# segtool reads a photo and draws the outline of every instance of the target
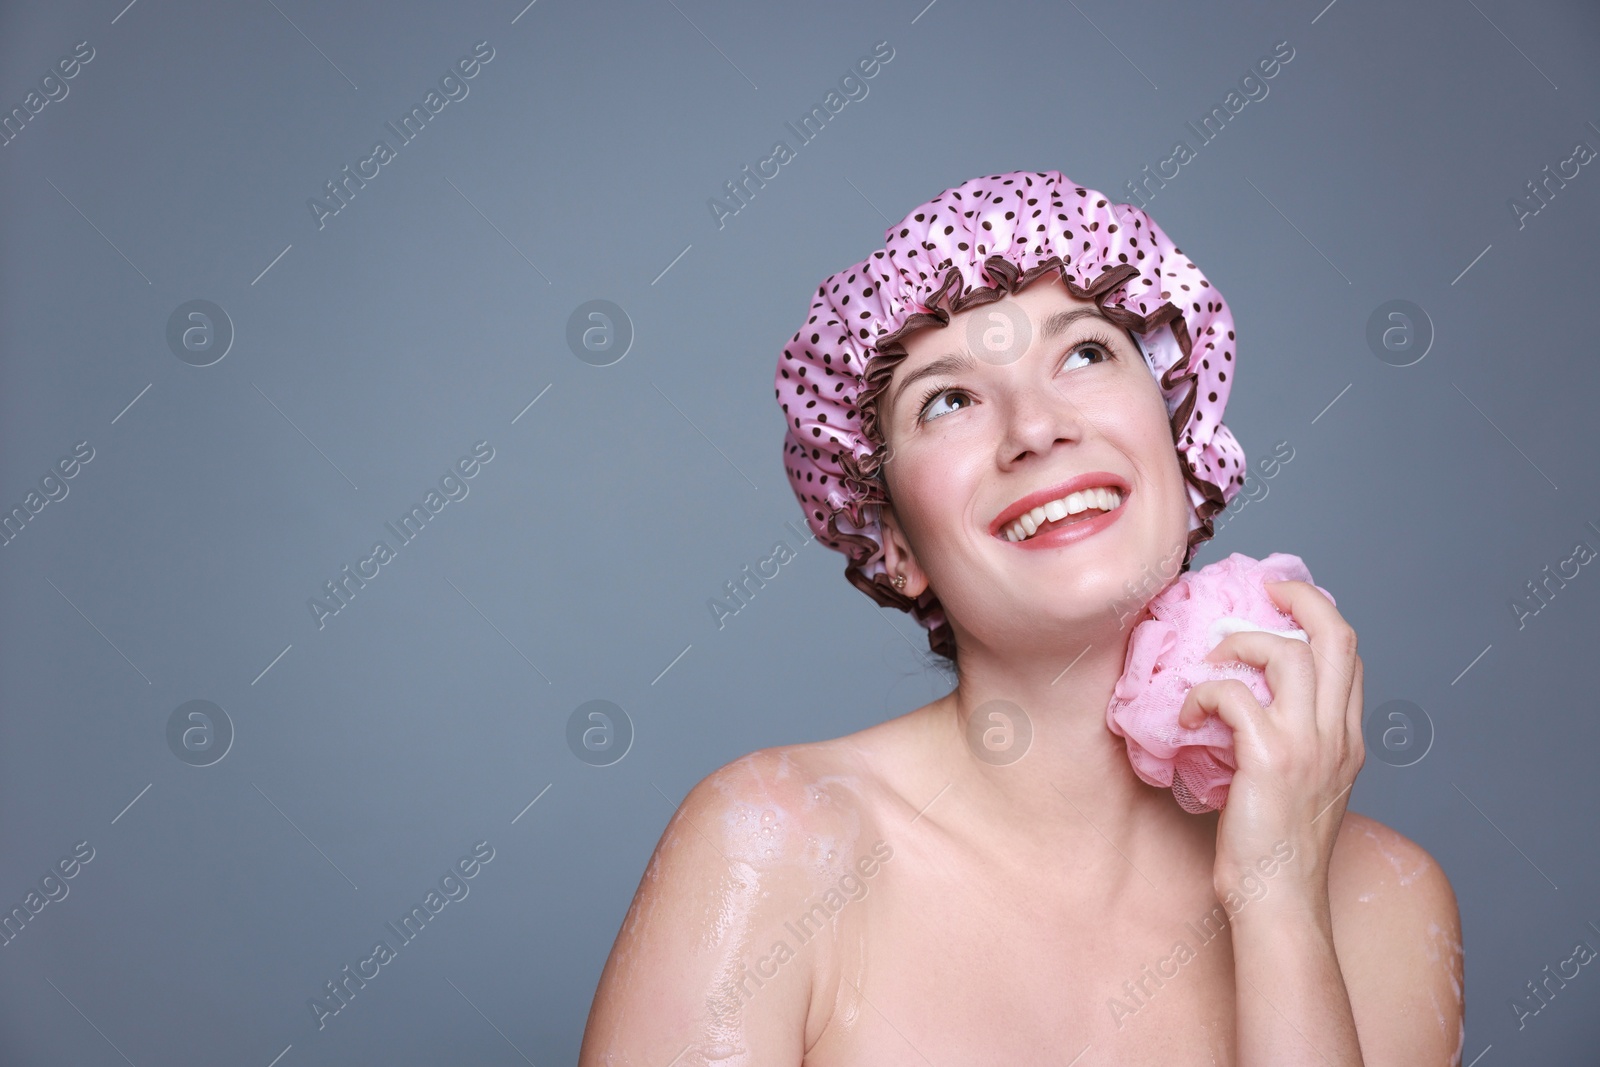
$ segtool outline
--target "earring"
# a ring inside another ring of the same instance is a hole
[[[906,578],[902,573],[893,577],[893,584],[898,589],[903,590],[906,582]]]

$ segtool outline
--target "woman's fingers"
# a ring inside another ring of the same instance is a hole
[[[1225,885],[1233,864],[1259,852],[1268,842],[1290,836],[1318,843],[1324,863],[1331,850],[1336,819],[1316,825],[1319,816],[1340,806],[1361,763],[1361,669],[1354,632],[1327,596],[1309,582],[1289,581],[1265,583],[1270,598],[1309,637],[1304,641],[1268,631],[1246,630],[1227,635],[1205,658],[1214,664],[1235,660],[1261,669],[1272,697],[1269,708],[1262,708],[1245,682],[1234,678],[1202,682],[1191,689],[1180,711],[1179,723],[1190,728],[1203,722],[1206,713],[1216,714],[1234,730],[1236,761],[1235,788],[1219,822],[1217,878]]]
[[[1284,711],[1313,707],[1317,695],[1313,653],[1305,642],[1262,631],[1241,631],[1226,636],[1204,659],[1214,663],[1236,660],[1263,670],[1274,708]],[[1312,712],[1320,720],[1319,712]]]
[[[1363,707],[1364,701],[1364,664],[1358,655],[1355,661],[1354,681],[1346,710],[1345,724],[1347,735],[1347,742],[1350,750],[1359,754],[1358,764],[1364,761]]]
[[[1267,713],[1245,684],[1237,679],[1223,679],[1201,682],[1190,688],[1179,711],[1179,725],[1192,730],[1202,724],[1208,715],[1217,714],[1236,733],[1236,745],[1240,736],[1254,740],[1259,738],[1259,718]]]
[[[1309,646],[1316,659],[1316,684],[1318,721],[1331,728],[1346,711],[1354,684],[1354,669],[1358,644],[1356,633],[1329,599],[1311,583],[1295,580],[1264,582],[1264,588],[1281,609],[1292,616],[1309,637]]]

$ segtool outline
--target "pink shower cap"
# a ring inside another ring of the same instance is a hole
[[[1307,641],[1292,616],[1281,611],[1266,592],[1264,582],[1288,580],[1313,581],[1300,557],[1276,552],[1259,561],[1238,552],[1194,571],[1186,573],[1150,601],[1128,644],[1124,671],[1115,686],[1106,717],[1111,732],[1124,738],[1134,772],[1147,784],[1170,789],[1184,811],[1199,813],[1224,807],[1235,768],[1232,728],[1214,714],[1193,730],[1180,727],[1177,718],[1190,687],[1204,681],[1228,678],[1240,679],[1264,707],[1273,699],[1261,668],[1237,662],[1210,663],[1202,659],[1225,637],[1237,631],[1260,630]]]
[[[952,314],[1012,294],[1047,272],[1056,271],[1071,294],[1094,301],[1110,321],[1131,331],[1161,389],[1192,506],[1184,568],[1200,543],[1213,536],[1212,518],[1243,486],[1244,451],[1221,420],[1235,368],[1232,313],[1220,294],[1144,211],[1073,183],[1059,171],[1018,172],[976,178],[938,194],[885,232],[885,247],[823,281],[812,300],[808,318],[786,346],[776,369],[775,392],[786,417],[785,468],[811,528],[821,542],[847,556],[846,577],[878,603],[908,611],[928,630],[931,650],[954,659],[954,637],[931,589],[914,600],[894,589],[886,572],[879,516],[887,501],[879,471],[887,456],[875,405],[905,352],[902,342],[912,330],[947,325]]]

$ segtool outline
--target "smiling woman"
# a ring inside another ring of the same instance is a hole
[[[1416,844],[1344,807],[1361,762],[1362,668],[1354,632],[1328,598],[1306,581],[1269,584],[1266,591],[1307,640],[1268,631],[1230,633],[1210,654],[1262,669],[1273,699],[1265,708],[1237,678],[1194,685],[1182,709],[1186,723],[1218,717],[1231,729],[1237,766],[1224,810],[1191,814],[1136,774],[1106,712],[1129,647],[1128,619],[1181,574],[1244,479],[1244,452],[1221,420],[1236,365],[1233,323],[1224,299],[1147,215],[1046,171],[975,178],[919,206],[886,233],[886,247],[824,281],[778,363],[775,394],[786,415],[785,468],[816,538],[847,557],[846,577],[880,604],[910,611],[957,670],[954,690],[934,702],[842,739],[760,750],[706,775],[680,804],[653,854],[599,982],[580,1064],[806,1065],[1051,1062],[1078,1064],[1459,1064],[1462,976],[1458,917],[1448,880]],[[865,895],[771,967],[771,947],[872,841],[894,854]],[[1105,1007],[1142,964],[1171,957],[1196,915],[1206,915],[1207,946],[1118,1013]],[[769,958],[759,995],[740,996],[740,981]],[[993,736],[1028,739],[1020,752],[997,759]]]
[[[956,370],[1004,368],[1018,361],[1033,335],[1029,313],[1040,312],[1040,340],[1092,342],[1100,360],[1134,366],[1155,376],[1192,504],[1187,555],[1212,534],[1210,519],[1242,485],[1243,451],[1220,419],[1229,392],[1234,343],[1232,315],[1222,297],[1146,213],[1071,183],[1057,172],[1021,172],[974,179],[925,203],[888,231],[886,247],[825,281],[812,301],[811,316],[786,347],[774,378],[777,397],[789,420],[785,466],[810,523],[824,542],[850,557],[847,578],[880,604],[910,611],[929,632],[933,651],[954,661],[957,646],[939,600],[930,593],[906,595],[886,573],[881,517],[890,495],[884,468],[894,446],[882,395],[893,379],[890,407],[897,406],[910,382]],[[981,340],[979,360],[933,351],[899,371],[913,346],[971,308],[965,337]],[[829,501],[829,486],[847,485],[848,507]],[[1046,276],[1060,279],[1061,286],[1033,286]]]

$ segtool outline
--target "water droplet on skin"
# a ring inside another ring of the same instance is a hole
[[[825,859],[830,862],[835,861],[836,855],[835,851],[830,850],[826,852]]]
[[[765,857],[770,859],[774,857],[775,853],[774,849],[770,848],[765,850]]]
[[[776,822],[776,813],[769,809],[763,813],[761,819],[764,824],[771,824]]]

